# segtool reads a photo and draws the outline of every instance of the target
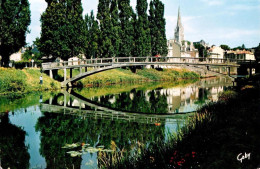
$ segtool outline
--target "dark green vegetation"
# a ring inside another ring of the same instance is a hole
[[[162,168],[195,168],[216,169],[223,168],[228,169],[232,168],[241,169],[250,169],[255,168],[259,165],[260,153],[259,146],[260,148],[259,124],[260,114],[259,110],[260,92],[259,88],[252,88],[251,86],[242,88],[242,90],[237,93],[233,91],[227,91],[219,96],[219,101],[215,103],[211,103],[201,108],[197,115],[193,118],[190,119],[186,126],[182,128],[178,134],[173,136],[169,141],[155,141],[150,148],[143,147],[142,152],[140,156],[131,156],[126,158],[111,168],[158,168],[159,166]],[[250,153],[250,159],[244,159],[242,163],[236,159],[240,152],[241,154]]]
[[[135,40],[135,47],[133,55],[136,57],[140,56],[141,57],[151,56],[151,38],[150,33],[151,35],[150,28],[150,23],[148,19],[147,11],[148,5],[147,0],[137,0],[137,4],[136,8],[137,12],[137,16],[135,19],[135,26],[134,30],[135,34],[134,36]]]
[[[97,20],[92,12],[83,19],[82,14],[82,5],[80,0],[51,1],[47,0],[48,6],[41,18],[42,26],[41,38],[36,40],[36,44],[41,52],[42,56],[46,56],[53,60],[59,57],[64,60],[74,56],[81,57],[81,54],[85,54],[86,58],[109,57],[127,57],[134,56],[167,55],[167,43],[165,31],[164,6],[160,0],[152,0],[150,3],[150,16],[147,15],[147,10],[148,4],[146,0],[137,0],[136,13],[130,5],[130,0],[100,0],[98,6]]]
[[[84,33],[84,23],[82,14],[83,10],[81,0],[69,0],[61,1],[53,0],[55,1],[45,0],[48,4],[46,11],[42,14],[41,19],[42,25],[41,36],[37,43],[39,49],[43,56],[48,56],[52,55],[55,58],[59,57],[64,60],[68,60],[68,58],[76,56],[83,53],[84,42],[85,38]]]
[[[25,93],[33,91],[39,91],[56,89],[60,88],[60,84],[56,81],[47,76],[46,74],[41,74],[40,70],[38,69],[25,69],[21,70],[5,68],[0,68],[0,75],[1,73],[0,80],[0,94],[9,94],[16,93],[16,94],[20,93]],[[39,84],[40,80],[39,79],[41,75],[43,76],[43,84],[41,85]]]
[[[2,0],[0,2],[0,56],[2,56],[2,60],[1,61],[3,66],[8,66],[9,60],[10,55],[14,53],[19,51],[21,47],[25,46],[26,42],[25,43],[26,34],[28,31],[28,27],[30,23],[30,11],[29,4],[28,0],[6,0],[2,1]]]
[[[0,158],[2,163],[1,164],[1,168],[15,168],[13,169],[20,168],[29,168],[29,164],[30,156],[28,152],[29,147],[25,145],[25,140],[26,132],[20,127],[18,127],[12,124],[11,123],[8,116],[8,113],[4,114],[1,114],[0,117],[0,151],[1,149]],[[14,148],[15,146],[15,151],[10,151]]]
[[[255,57],[258,62],[260,59],[260,42],[259,45],[256,47],[255,52]]]
[[[194,44],[194,46],[197,50],[198,48],[199,53],[199,57],[207,57],[208,56],[207,51],[207,49],[202,45],[198,43],[199,44]]]
[[[164,16],[164,4],[159,0],[151,0],[150,3],[149,13],[150,13],[149,19],[150,23],[151,39],[151,48],[152,54],[153,56],[158,55],[163,55],[163,56],[167,55],[168,52],[167,47],[166,30],[165,29],[166,22]]]

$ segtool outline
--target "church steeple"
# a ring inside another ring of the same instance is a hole
[[[178,14],[177,25],[175,31],[175,41],[179,43],[180,44],[182,44],[182,42],[184,39],[184,29],[181,22],[181,18],[180,7],[178,9]]]

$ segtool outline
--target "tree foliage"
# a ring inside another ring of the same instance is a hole
[[[199,43],[195,43],[194,46],[197,50],[198,48],[199,53],[199,57],[207,57],[208,53],[207,55],[207,50],[203,45]]]
[[[260,59],[260,42],[257,48],[256,46],[255,53],[256,54],[254,54],[257,61],[259,61]]]
[[[6,0],[2,1],[2,0],[0,2],[0,56],[2,56],[2,61],[4,66],[7,66],[10,59],[10,55],[16,52],[18,52],[21,47],[25,46],[26,34],[27,33],[29,32],[28,27],[31,21],[30,18],[30,9],[28,0]]]
[[[46,11],[42,14],[41,18],[42,26],[42,30],[41,35],[38,46],[41,53],[46,56],[55,58],[59,57],[64,60],[68,60],[68,58],[72,57],[77,56],[83,52],[83,47],[85,38],[84,35],[84,23],[82,15],[83,10],[82,5],[80,0],[69,0],[59,1],[55,0],[51,1],[49,0],[45,0],[48,4]]]
[[[224,50],[230,50],[231,48],[227,45],[222,44],[222,45],[219,46]]]
[[[95,19],[93,11],[92,10],[90,16],[88,15],[85,16],[85,21],[84,19],[85,25],[85,39],[86,37],[85,44],[84,53],[87,59],[88,58],[96,58],[99,54],[99,43],[98,45],[99,40],[99,36],[100,32],[98,22],[99,21],[95,20]]]
[[[165,28],[166,22],[164,16],[164,4],[159,0],[151,0],[150,5],[149,13],[150,13],[149,19],[150,23],[151,35],[151,41],[152,55],[154,56],[158,54],[163,55],[167,55],[168,51],[167,50],[167,45],[166,32]]]
[[[118,8],[119,6],[119,17],[121,26],[120,37],[121,41],[119,49],[119,55],[122,57],[127,57],[132,56],[133,52],[134,40],[134,19],[135,15],[131,6],[130,5],[130,0],[121,0],[119,3]]]
[[[112,43],[112,29],[113,27],[110,14],[110,0],[99,0],[98,8],[97,19],[99,20],[100,26],[100,32],[101,30],[100,37],[100,42],[99,40],[100,45],[100,49],[102,57],[113,57],[114,55],[114,47]]]
[[[137,8],[136,6],[137,14],[137,18],[135,18],[135,45],[134,56],[141,56],[139,57],[150,56],[151,54],[151,40],[150,27],[147,12],[148,5],[147,0],[137,0]]]

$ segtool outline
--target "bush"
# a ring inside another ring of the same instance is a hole
[[[234,98],[238,95],[237,94],[236,92],[231,90],[226,90],[228,91],[225,91],[221,93],[218,95],[219,101],[226,101]]]

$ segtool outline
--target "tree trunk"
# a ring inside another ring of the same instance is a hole
[[[5,67],[9,67],[9,62],[10,60],[8,55],[2,55],[1,66]]]

